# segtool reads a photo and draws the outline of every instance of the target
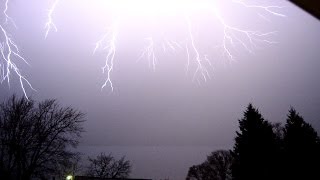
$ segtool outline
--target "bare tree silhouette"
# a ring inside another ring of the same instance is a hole
[[[72,159],[76,157],[77,153],[72,152],[70,147],[76,147],[81,133],[83,130],[82,125],[84,114],[70,107],[60,107],[56,100],[47,100],[37,103],[33,99],[27,100],[24,97],[18,98],[14,95],[6,101],[0,104],[0,179],[7,179],[28,180],[34,177],[46,177],[51,173],[57,173],[56,171],[66,164]]]
[[[188,174],[186,179],[189,180],[231,180],[232,178],[231,172],[232,158],[230,151],[223,150],[220,150],[213,152],[208,156],[206,161],[199,165],[195,165],[189,168]]]
[[[102,178],[127,178],[131,172],[132,165],[131,165],[130,161],[126,160],[125,161],[125,157],[123,157],[118,160],[117,160],[110,154],[106,155],[102,153],[94,158],[88,158],[90,162],[90,164],[88,168],[87,175],[90,176]]]

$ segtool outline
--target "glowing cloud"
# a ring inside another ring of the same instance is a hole
[[[155,70],[157,65],[160,61],[157,55],[170,51],[177,52],[177,51],[185,53],[186,61],[185,70],[192,73],[193,81],[207,81],[210,77],[212,73],[212,58],[206,52],[201,49],[196,35],[198,27],[196,15],[205,13],[210,17],[205,28],[210,27],[214,20],[220,25],[213,27],[222,29],[221,39],[220,43],[215,45],[221,49],[223,57],[231,62],[236,59],[235,49],[252,54],[262,44],[268,45],[278,43],[271,38],[277,31],[263,31],[254,27],[244,28],[230,21],[225,16],[226,9],[221,7],[226,2],[230,4],[230,8],[242,8],[248,11],[254,11],[261,21],[270,21],[271,16],[286,17],[280,11],[282,7],[266,1],[252,0],[149,0],[90,0],[90,3],[99,3],[100,6],[105,7],[106,11],[110,17],[104,17],[107,19],[112,19],[109,24],[105,24],[110,28],[100,37],[102,38],[97,41],[93,53],[105,53],[105,64],[102,68],[102,72],[106,74],[106,78],[101,88],[109,87],[112,92],[115,89],[112,81],[112,75],[116,58],[118,53],[123,53],[116,48],[119,44],[118,40],[121,36],[122,29],[125,25],[142,26],[143,32],[148,31],[148,26],[152,26],[156,24],[163,23],[163,25],[157,28],[157,32],[148,33],[140,40],[145,42],[145,47],[141,49],[141,56],[136,59],[147,59],[151,68]],[[1,83],[5,80],[9,82],[11,69],[19,76],[22,89],[27,98],[24,82],[26,83],[33,89],[28,80],[21,74],[19,69],[15,62],[21,59],[24,63],[28,63],[20,54],[18,48],[7,31],[6,26],[10,22],[14,25],[12,20],[7,13],[9,0],[5,0],[3,14],[5,21],[3,25],[0,25],[1,40],[2,42],[0,48],[2,56],[0,60]],[[58,5],[62,6],[65,1],[53,0],[50,7],[48,9],[47,20],[45,24],[45,38],[47,38],[50,32],[58,30],[54,22],[55,20],[53,16]],[[169,37],[170,29],[177,29],[182,35],[178,38]],[[173,24],[165,24],[172,19],[179,19],[180,28],[170,27]],[[238,18],[239,14],[232,14]],[[149,23],[140,23],[145,21]]]
[[[113,23],[120,25],[124,23],[129,23],[125,20],[135,18],[135,22],[150,19],[155,23],[177,17],[182,17],[181,21],[185,21],[185,27],[180,31],[185,31],[186,37],[182,40],[178,41],[174,39],[163,38],[162,43],[163,54],[168,49],[175,51],[182,48],[186,54],[187,59],[186,70],[189,71],[189,67],[191,63],[195,65],[192,79],[200,82],[201,79],[207,81],[210,76],[210,69],[212,69],[212,64],[207,54],[202,54],[195,38],[194,34],[192,16],[204,11],[209,13],[218,20],[223,30],[222,41],[219,46],[222,50],[222,54],[231,61],[235,61],[235,56],[232,52],[234,47],[239,47],[252,54],[259,44],[263,43],[268,44],[274,44],[278,42],[269,39],[276,31],[261,32],[255,29],[244,29],[230,24],[224,19],[219,6],[223,1],[215,0],[139,0],[111,0],[107,1],[103,1],[101,5],[106,7],[112,14],[115,18]],[[101,43],[105,42],[103,50],[107,51],[106,66],[102,68],[108,70],[107,79],[101,88],[108,86],[113,90],[113,84],[110,77],[112,72],[115,58],[116,42],[117,36],[121,36],[113,27],[111,31],[97,42],[97,47],[101,47]],[[231,3],[238,5],[244,8],[257,10],[259,12],[263,12],[273,16],[286,17],[277,11],[283,7],[272,5],[260,5],[258,1],[232,0]],[[146,45],[140,58],[146,58],[149,62],[149,66],[155,69],[158,61],[157,54],[157,46],[153,37],[145,36]],[[265,20],[268,19],[260,13],[256,14]],[[159,34],[163,34],[161,27],[158,31]]]

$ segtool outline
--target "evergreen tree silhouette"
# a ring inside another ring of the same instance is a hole
[[[277,148],[276,136],[273,131],[271,124],[264,119],[258,110],[254,108],[252,104],[249,104],[245,112],[243,118],[239,120],[239,126],[240,130],[236,132],[235,145],[232,154],[234,158],[234,162],[232,166],[232,175],[234,180],[266,180],[277,179],[278,177],[274,170],[275,166],[273,166],[275,162],[278,146]]]
[[[306,123],[302,117],[297,113],[295,109],[291,108],[287,117],[287,121],[284,130],[284,141],[285,171],[285,179],[295,180],[296,179],[306,179],[311,180],[316,179],[320,179],[320,175],[319,171],[320,167],[319,162],[320,164],[320,147],[319,138],[316,131],[312,127],[310,124]]]

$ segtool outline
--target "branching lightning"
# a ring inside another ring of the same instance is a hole
[[[148,37],[150,38],[146,38],[147,44],[147,45],[143,51],[140,58],[138,59],[145,58],[149,60],[149,67],[152,67],[154,71],[155,71],[157,60],[157,58],[155,54],[155,45],[154,41],[152,37]],[[163,50],[166,51],[166,46],[167,45],[163,44]]]
[[[157,50],[157,46],[155,41],[153,37],[151,36],[152,37],[145,38],[146,44],[146,45],[142,51],[141,55],[139,59],[139,60],[143,58],[147,59],[149,62],[149,67],[153,69],[155,72],[156,66],[157,62],[158,64],[158,59],[156,55]],[[162,44],[161,42],[162,51],[165,53],[169,51],[174,52],[175,52],[179,49],[183,49],[181,45],[177,42],[173,40],[170,40],[166,38],[165,37]]]
[[[200,53],[195,43],[194,37],[192,31],[191,23],[189,18],[187,17],[186,16],[188,28],[188,32],[189,36],[191,49],[192,49],[195,55],[194,60],[196,62],[196,66],[197,66],[193,76],[193,81],[194,81],[199,73],[201,77],[202,77],[204,81],[207,81],[207,78],[210,78],[210,74],[207,68],[204,64],[204,61],[209,62],[209,65],[212,65],[211,64],[206,55],[203,55],[203,57],[201,57]],[[190,51],[188,47],[187,49],[188,63],[186,64],[190,64]],[[188,66],[187,68],[189,68]]]
[[[116,53],[116,43],[118,32],[118,27],[117,23],[114,23],[107,33],[103,35],[103,36],[96,44],[94,51],[94,54],[98,49],[104,50],[107,52],[106,57],[105,64],[102,68],[102,72],[105,73],[106,71],[107,75],[107,78],[103,85],[102,86],[102,90],[105,86],[109,85],[112,91],[113,91],[113,84],[111,78],[111,72],[113,71],[114,65],[114,61]]]
[[[162,39],[148,35],[143,39],[146,43],[139,59],[145,59],[149,61],[149,65],[154,71],[159,62],[158,53],[179,52],[184,52],[187,61],[185,68],[187,73],[192,71],[192,77],[193,81],[206,81],[211,78],[212,58],[207,51],[202,49],[201,42],[197,40],[196,32],[197,26],[192,17],[196,12],[209,11],[213,18],[215,18],[219,24],[222,31],[221,40],[218,45],[222,51],[222,55],[231,62],[236,60],[237,56],[235,52],[239,48],[248,53],[254,53],[263,44],[271,45],[277,43],[272,38],[276,31],[269,31],[265,32],[255,29],[239,27],[226,19],[217,2],[227,2],[222,0],[134,0],[106,0],[100,1],[116,18],[112,19],[113,22],[109,27],[107,32],[98,40],[94,49],[94,54],[98,51],[105,53],[105,62],[102,68],[102,72],[106,74],[106,79],[102,85],[101,89],[109,86],[112,92],[115,89],[112,81],[112,75],[114,68],[117,53],[121,53],[116,47],[121,43],[118,41],[119,35],[120,24],[128,23],[119,17],[132,17],[141,18],[140,21],[146,19],[152,19],[154,24],[160,19],[168,14],[179,17],[185,17],[180,20],[184,22],[185,26],[180,31],[185,37],[181,39],[174,39],[163,36]],[[33,89],[30,83],[21,73],[21,71],[15,63],[17,60],[29,64],[21,55],[17,46],[6,29],[10,21],[13,26],[15,26],[14,22],[7,12],[9,0],[4,1],[3,17],[5,21],[0,26],[2,37],[0,47],[2,57],[0,59],[0,72],[1,82],[6,81],[10,82],[10,75],[12,71],[19,76],[22,89],[26,97],[27,96],[24,84],[25,82]],[[270,5],[266,5],[261,2],[252,0],[228,0],[234,5],[251,10],[264,20],[271,21],[269,16],[287,17],[281,13],[282,6]],[[47,18],[45,25],[45,39],[50,32],[58,30],[53,20],[53,15],[60,0],[54,0],[48,11]],[[165,27],[161,27],[157,30],[159,34],[166,34]],[[214,21],[209,21],[208,25]]]
[[[16,74],[18,76],[21,87],[24,94],[27,99],[29,99],[28,98],[25,87],[25,83],[33,90],[35,90],[27,79],[21,72],[19,68],[16,64],[16,62],[21,61],[29,65],[25,58],[21,55],[18,47],[6,29],[6,26],[8,26],[10,21],[16,28],[15,24],[12,19],[7,13],[9,0],[5,0],[5,9],[3,10],[4,18],[5,16],[5,21],[3,25],[0,24],[1,36],[0,50],[1,54],[0,61],[0,82],[2,83],[7,80],[9,86],[10,86],[10,82],[11,74],[12,72]]]
[[[5,6],[4,10],[3,11],[3,15],[4,13],[5,20],[4,24],[6,24],[10,21],[16,28],[16,25],[12,18],[7,14],[8,8],[8,6],[9,0],[6,0],[4,4]]]
[[[222,25],[224,30],[222,31],[224,32],[222,45],[221,45],[223,49],[223,55],[226,55],[230,60],[234,60],[234,56],[231,52],[231,50],[228,44],[228,43],[233,47],[234,47],[238,44],[240,44],[247,52],[251,53],[255,52],[254,51],[258,46],[257,47],[257,42],[262,42],[270,44],[274,44],[278,42],[269,40],[266,38],[264,38],[276,33],[275,31],[262,33],[258,31],[246,30],[231,26],[226,23],[220,15],[219,15],[216,10],[216,16],[219,20]]]
[[[233,48],[236,44],[240,44],[247,52],[252,53],[253,53],[256,48],[258,47],[257,43],[262,42],[262,43],[273,44],[277,43],[276,41],[268,40],[267,36],[268,37],[277,33],[276,31],[268,32],[262,32],[250,30],[247,30],[235,27],[228,24],[227,23],[220,14],[218,10],[216,9],[214,10],[215,16],[218,19],[222,26],[224,30],[223,41],[222,40],[223,55],[227,56],[230,60],[234,60],[235,58],[231,51],[231,49],[228,44],[229,43]],[[251,8],[264,11],[271,14],[275,16],[286,17],[285,15],[280,13],[276,12],[277,9],[281,9],[284,7],[280,6],[271,6],[255,5],[251,5],[247,4],[244,0],[232,0],[232,2],[237,3],[245,7],[246,8]],[[265,18],[265,17],[259,14],[261,17]]]
[[[58,4],[60,0],[55,0],[53,4],[49,10],[48,9],[48,14],[47,21],[45,25],[45,37],[46,39],[49,33],[52,29],[56,32],[58,31],[58,30],[54,22],[53,21],[53,17],[52,17],[57,5]]]
[[[189,10],[195,7],[204,7],[210,10],[215,18],[218,20],[223,30],[222,41],[219,46],[221,47],[223,56],[231,61],[235,61],[236,55],[233,53],[236,47],[242,47],[247,53],[254,53],[257,48],[262,44],[274,44],[278,42],[269,39],[278,32],[274,31],[266,32],[261,32],[257,30],[249,30],[234,26],[228,23],[223,17],[216,6],[216,0],[206,1],[205,6],[199,6],[195,5],[196,1],[188,0],[190,1],[163,1],[162,5],[150,6],[149,2],[141,0],[137,2],[140,5],[133,6],[132,4],[125,6],[126,1],[120,5],[127,8],[135,8],[138,6],[144,8],[139,10],[143,12],[145,11],[149,13],[155,11],[160,8],[169,8],[179,10],[184,14],[186,23],[185,31],[187,31],[186,36],[186,40],[179,42],[175,40],[169,40],[166,38],[163,39],[162,48],[164,53],[171,49],[174,53],[178,49],[184,49],[187,58],[186,69],[187,73],[189,71],[191,64],[195,66],[193,74],[193,81],[197,80],[199,83],[201,79],[206,82],[210,77],[212,65],[208,55],[201,53],[196,41],[193,30],[192,23],[189,17]],[[265,20],[269,19],[261,13],[266,13],[275,16],[285,17],[285,15],[276,11],[284,7],[271,5],[259,5],[248,3],[248,1],[242,0],[231,0],[232,3],[238,4],[246,8],[256,10],[259,17],[263,18]],[[101,41],[108,41],[107,45],[104,49],[108,52],[107,55],[106,65],[104,68],[108,68],[107,81],[103,84],[102,88],[106,87],[106,83],[110,84],[112,91],[113,89],[112,82],[110,78],[111,71],[114,67],[113,66],[115,50],[115,36],[104,36],[99,42],[97,46],[99,48]],[[154,71],[159,60],[156,55],[159,51],[153,36],[145,38],[147,43],[139,59],[144,58],[149,61],[149,65]],[[152,14],[145,14],[145,16],[152,16]],[[159,33],[162,33],[160,28]],[[118,34],[114,32],[111,34]]]
[[[268,5],[264,6],[265,5],[250,5],[245,2],[245,0],[232,0],[232,2],[241,4],[245,7],[250,8],[254,8],[261,9],[273,15],[282,17],[286,17],[287,16],[283,14],[276,11],[277,10],[284,8],[281,6],[277,6],[271,5],[273,6]]]
[[[165,39],[163,45],[162,43],[163,51],[166,52],[167,52],[167,49],[172,50],[170,51],[176,52],[178,48],[179,49],[183,49],[181,45],[177,42],[173,40],[171,40]]]

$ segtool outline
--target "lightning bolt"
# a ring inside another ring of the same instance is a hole
[[[157,48],[162,47],[163,52],[166,53],[170,51],[175,52],[182,49],[186,54],[187,62],[185,66],[186,72],[190,71],[190,66],[195,65],[193,77],[193,81],[202,79],[206,82],[210,77],[209,68],[213,68],[209,56],[202,52],[201,48],[194,35],[193,24],[187,11],[198,6],[194,2],[201,2],[191,0],[187,1],[175,0],[176,1],[165,0],[160,2],[154,1],[150,2],[146,0],[138,0],[141,4],[134,6],[136,3],[124,0],[124,2],[109,0],[108,3],[113,9],[112,4],[120,2],[116,7],[121,7],[121,5],[130,4],[125,8],[124,12],[128,13],[141,11],[145,13],[152,13],[156,10],[157,14],[161,8],[173,10],[179,10],[184,9],[186,25],[186,38],[182,42],[164,37],[160,46],[157,44],[153,37],[149,37],[145,38],[146,44],[139,59],[144,58],[149,61],[149,65],[154,71],[158,62],[156,55],[159,52]],[[262,32],[255,29],[246,29],[235,26],[231,23],[225,20],[223,16],[219,11],[216,2],[219,0],[206,1],[208,3],[201,7],[211,10],[213,15],[221,25],[223,31],[222,36],[222,41],[219,46],[222,50],[222,55],[231,61],[235,61],[236,55],[234,52],[239,45],[245,52],[252,54],[257,50],[262,43],[271,45],[278,43],[270,38],[277,33],[276,31]],[[25,83],[34,90],[29,82],[22,73],[15,62],[22,61],[27,64],[29,63],[20,55],[19,49],[6,29],[9,23],[16,27],[14,22],[7,12],[8,8],[9,0],[5,0],[3,9],[4,23],[0,25],[1,40],[0,49],[1,54],[0,61],[0,83],[6,81],[10,84],[10,78],[12,71],[19,77],[21,86],[25,96],[27,97]],[[109,29],[96,44],[94,49],[94,53],[99,50],[106,52],[105,63],[101,71],[106,74],[106,79],[100,89],[110,86],[112,92],[114,88],[111,76],[114,68],[114,64],[117,50],[119,29],[118,24],[121,23],[116,20]],[[286,17],[286,15],[279,12],[283,7],[274,5],[261,5],[261,2],[253,4],[253,1],[239,0],[228,0],[250,10],[256,11],[257,15],[264,20],[270,21],[268,15]],[[53,20],[53,14],[60,0],[54,0],[52,6],[49,8],[45,25],[45,39],[50,32],[58,30]],[[129,8],[137,8],[138,7],[141,9],[133,11]],[[189,7],[184,6],[190,2]],[[137,17],[149,16],[147,15]],[[130,14],[125,15],[130,16]]]
[[[56,32],[59,30],[57,28],[53,21],[53,17],[52,17],[57,5],[58,4],[60,0],[55,0],[53,4],[49,10],[48,11],[47,23],[46,21],[45,25],[45,37],[46,39],[49,33],[52,29]]]
[[[150,38],[146,38],[147,44],[147,45],[143,51],[139,59],[144,58],[148,59],[149,61],[149,67],[151,67],[151,65],[154,71],[155,71],[157,60],[157,58],[155,54],[155,47],[156,49],[154,41],[152,37],[148,37]],[[163,47],[165,52],[165,45]]]
[[[234,62],[235,58],[232,52],[232,48],[228,45],[230,45],[235,48],[238,43],[248,52],[252,54],[256,48],[257,49],[259,43],[276,44],[276,41],[269,40],[268,36],[269,37],[277,33],[276,31],[266,32],[262,32],[250,30],[241,29],[234,26],[229,25],[222,17],[217,9],[214,9],[214,13],[216,18],[218,19],[221,24],[223,28],[223,32],[224,32],[222,44],[221,46],[223,50],[223,55],[227,57]],[[255,5],[251,5],[247,4],[244,0],[232,0],[232,2],[237,3],[245,7],[245,8],[262,10],[274,16],[287,17],[283,14],[279,13],[274,10],[278,9],[282,9],[282,6],[269,6]],[[265,20],[269,20],[260,14],[257,14]]]
[[[203,57],[201,57],[200,53],[196,45],[192,31],[191,21],[190,21],[189,17],[186,17],[186,19],[188,27],[188,31],[191,49],[194,53],[194,61],[196,62],[197,66],[193,76],[193,81],[195,80],[198,74],[200,74],[204,81],[206,82],[209,77],[210,79],[210,74],[207,68],[204,64],[204,60],[205,61],[209,63],[210,66],[211,64],[209,60],[206,55],[203,55]],[[189,47],[188,49],[188,44],[186,47],[187,49],[186,49],[188,60],[187,66],[189,66],[190,62],[190,56],[191,58]],[[189,67],[186,68],[189,69]]]
[[[166,37],[163,44],[162,43],[163,51],[166,52],[167,52],[167,49],[172,50],[170,51],[176,52],[178,48],[179,49],[183,49],[182,45],[176,41],[167,39]]]
[[[247,52],[252,53],[253,53],[256,48],[258,47],[257,43],[259,42],[263,42],[269,44],[273,44],[278,43],[264,38],[277,33],[276,31],[262,33],[258,31],[246,30],[231,26],[226,23],[217,11],[215,11],[216,16],[223,27],[223,32],[224,32],[222,45],[221,45],[223,49],[223,55],[225,55],[231,60],[235,60],[234,56],[230,47],[228,44],[229,44],[233,47],[234,47],[238,44],[244,48]]]
[[[19,81],[23,92],[25,97],[28,99],[27,92],[26,94],[25,82],[32,90],[36,91],[32,86],[31,84],[24,75],[22,75],[21,71],[15,62],[18,61],[22,61],[28,65],[30,64],[26,61],[26,60],[20,53],[19,49],[15,42],[13,40],[11,36],[7,31],[5,25],[8,25],[8,22],[10,22],[16,27],[15,23],[12,19],[7,13],[9,0],[5,0],[5,7],[3,11],[3,12],[5,19],[4,25],[0,25],[1,35],[0,44],[0,51],[1,55],[0,60],[0,81],[1,85],[4,81],[8,81],[7,82],[10,87],[10,79],[12,71],[19,77]]]
[[[231,25],[226,21],[218,10],[216,1],[212,0],[209,7],[207,7],[218,21],[220,23],[223,30],[222,42],[219,46],[222,50],[222,55],[226,58],[230,60],[230,62],[235,61],[236,57],[234,52],[238,46],[242,47],[248,53],[253,54],[259,47],[262,43],[271,45],[277,43],[276,41],[270,40],[272,36],[276,34],[276,31],[265,32],[261,32],[257,30],[244,29]],[[180,42],[174,40],[163,38],[162,48],[164,53],[168,52],[168,50],[175,52],[179,49],[184,49],[187,59],[186,67],[185,68],[187,73],[191,69],[190,66],[195,64],[195,68],[192,79],[193,81],[197,80],[198,82],[202,80],[206,82],[207,80],[211,78],[211,68],[213,69],[211,61],[208,55],[202,53],[196,42],[194,35],[192,22],[189,17],[188,10],[185,10],[185,19],[187,26],[185,30],[187,31],[187,40]],[[107,33],[97,44],[95,51],[99,47],[101,47],[104,41],[107,42],[105,47],[103,49],[107,51],[106,64],[103,68],[107,70],[107,79],[101,88],[104,88],[108,83],[113,91],[113,86],[110,77],[115,56],[116,45],[115,42],[117,33],[114,28],[112,33]],[[242,6],[249,9],[258,11],[257,15],[265,20],[270,20],[260,12],[264,12],[273,16],[286,17],[283,13],[276,12],[284,7],[279,6],[269,5],[256,5],[244,0],[230,0],[231,2]],[[159,60],[157,59],[156,53],[159,47],[152,36],[145,38],[146,44],[139,59],[144,58],[149,61],[149,65],[154,71]],[[174,4],[169,1],[168,6],[164,5],[164,8]],[[148,7],[149,3],[147,3],[145,8],[151,11]],[[185,46],[180,45],[185,43]],[[168,1],[164,1],[165,4]],[[192,0],[187,2],[193,2]]]
[[[278,9],[278,10],[283,8],[285,7],[280,6],[271,5],[273,6],[268,5],[266,6],[260,5],[251,5],[247,4],[244,0],[232,0],[232,2],[237,3],[238,3],[244,6],[244,7],[251,8],[261,9],[273,15],[282,17],[286,17],[287,16],[281,13],[275,11]]]
[[[95,52],[100,49],[105,51],[107,52],[106,57],[105,64],[102,68],[102,72],[104,73],[106,72],[107,73],[107,77],[104,83],[101,88],[102,89],[108,85],[110,86],[112,92],[114,88],[113,85],[113,83],[111,79],[111,74],[113,70],[114,66],[114,61],[116,53],[116,42],[118,34],[118,23],[114,23],[107,33],[103,35],[101,39],[97,42],[93,53],[97,53]]]
[[[157,44],[152,36],[151,37],[145,38],[146,42],[146,45],[142,51],[141,56],[137,59],[139,60],[144,58],[148,60],[149,62],[149,67],[153,69],[155,72],[157,61],[158,63],[158,58],[156,57],[157,47],[159,46],[161,46]],[[165,38],[163,38],[163,42],[161,44],[160,42],[163,51],[165,53],[169,51],[175,52],[179,49],[183,49],[179,42]]]
[[[4,13],[5,20],[4,24],[8,24],[9,20],[13,25],[15,27],[17,27],[15,23],[11,17],[7,14],[8,8],[8,6],[9,0],[6,0],[4,4],[5,6],[4,10],[3,11],[3,15]]]

